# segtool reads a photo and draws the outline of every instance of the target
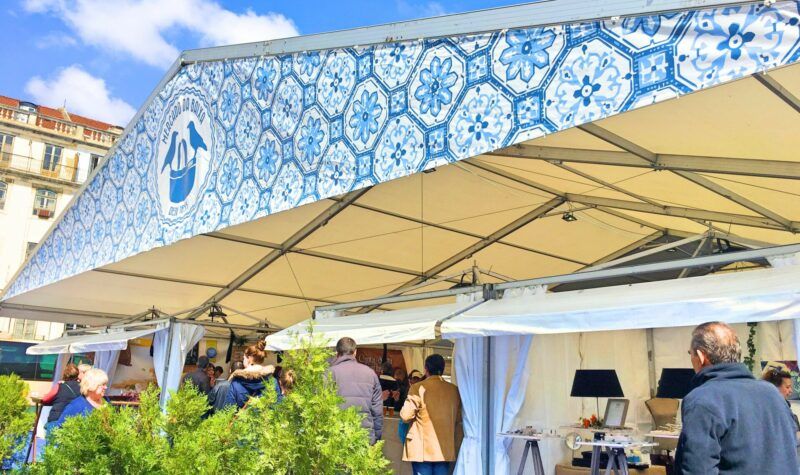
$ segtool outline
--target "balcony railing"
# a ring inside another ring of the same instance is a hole
[[[97,144],[103,147],[110,147],[117,139],[119,135],[70,122],[40,115],[31,111],[0,105],[0,122],[8,122],[44,131],[53,132],[74,139]]]
[[[69,151],[66,156],[62,156],[58,164],[54,166],[51,162],[49,167],[45,167],[43,158],[39,158],[11,153],[12,152],[0,151],[0,170],[10,170],[57,180],[64,182],[79,183],[77,156],[69,157]]]

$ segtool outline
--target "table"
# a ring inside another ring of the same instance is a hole
[[[541,434],[526,435],[522,434],[512,433],[504,432],[506,433],[498,433],[497,436],[515,439],[520,439],[526,441],[525,447],[523,453],[518,470],[517,475],[522,475],[528,458],[528,454],[530,453],[533,465],[533,470],[535,475],[543,475],[545,474],[542,460],[539,448],[538,442],[542,440],[545,436]]]
[[[629,475],[627,460],[625,450],[630,448],[653,447],[658,444],[639,441],[624,441],[602,440],[596,440],[594,441],[583,441],[578,443],[579,446],[592,446],[592,455],[590,473],[592,475],[600,475],[600,462],[601,454],[604,448],[608,455],[609,459],[605,474],[608,475],[613,472],[616,475]]]

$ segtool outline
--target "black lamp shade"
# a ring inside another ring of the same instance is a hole
[[[570,395],[572,397],[625,397],[615,370],[576,370]]]
[[[690,390],[691,381],[695,374],[694,370],[690,368],[663,368],[658,385],[656,397],[661,398],[667,398],[682,399],[687,395]]]

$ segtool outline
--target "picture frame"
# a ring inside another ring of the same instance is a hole
[[[612,398],[607,401],[603,423],[603,428],[623,428],[625,423],[629,404],[629,399],[618,399]]]

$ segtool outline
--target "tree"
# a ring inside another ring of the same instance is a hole
[[[26,383],[14,373],[10,375],[0,375],[0,464],[25,446],[32,427],[34,415],[28,412],[29,404],[27,400],[28,388]]]
[[[190,385],[183,387],[169,401],[165,412],[158,407],[158,389],[151,387],[140,396],[140,409],[102,407],[86,417],[69,418],[53,435],[45,451],[42,463],[27,467],[26,472],[36,474],[147,474],[168,475],[190,473],[210,474],[231,473],[243,474],[328,475],[356,474],[370,475],[387,473],[389,463],[382,455],[382,441],[371,447],[368,431],[361,427],[362,416],[353,407],[343,411],[339,406],[343,401],[337,394],[335,383],[327,376],[328,360],[332,354],[313,337],[299,349],[286,354],[284,369],[294,371],[296,376],[295,389],[279,401],[273,385],[269,383],[262,397],[251,399],[245,408],[237,412],[232,407],[204,419],[208,406],[206,398]]]

